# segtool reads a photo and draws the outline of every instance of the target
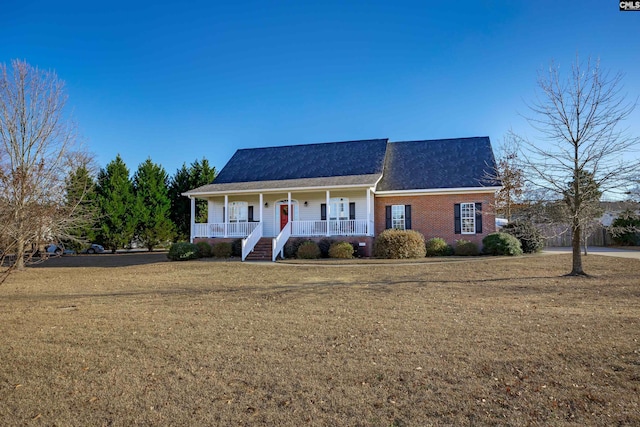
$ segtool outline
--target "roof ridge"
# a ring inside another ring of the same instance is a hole
[[[490,137],[488,136],[476,136],[472,137],[467,137],[451,138],[429,139],[408,140],[404,141],[389,141],[390,144],[404,143],[419,142],[432,142],[439,141],[437,142],[446,141],[457,141],[461,140],[484,139],[490,139]]]
[[[240,151],[259,150],[298,147],[302,146],[307,147],[317,145],[344,144],[343,143],[369,142],[377,142],[384,141],[389,142],[389,138],[378,138],[376,139],[369,139],[355,140],[339,141],[308,143],[297,144],[279,145],[261,147],[245,148],[241,148],[236,150],[236,152]]]

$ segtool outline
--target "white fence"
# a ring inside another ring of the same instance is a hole
[[[328,221],[316,220],[310,221],[292,221],[292,231],[290,235],[300,237],[328,236],[341,236],[364,235],[369,235],[373,230],[366,220],[332,220]]]
[[[196,223],[194,229],[195,235],[192,237],[241,237],[243,238],[249,236],[260,223],[256,222],[242,222],[238,223]]]

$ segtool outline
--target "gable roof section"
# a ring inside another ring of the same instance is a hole
[[[310,144],[237,150],[237,151],[215,179],[216,184],[300,179],[374,174],[381,174],[383,169],[387,139]]]
[[[388,139],[365,140],[258,148],[238,150],[220,172],[213,183],[191,190],[186,194],[196,194],[226,192],[234,191],[238,192],[271,189],[311,188],[349,186],[372,186],[379,180],[384,168],[384,162]]]
[[[377,187],[377,191],[402,191],[436,189],[448,189],[494,187],[501,185],[499,181],[488,178],[495,169],[496,165],[488,136],[467,138],[396,142],[388,144],[383,177]]]

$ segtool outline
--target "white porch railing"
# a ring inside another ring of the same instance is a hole
[[[195,236],[192,237],[241,237],[243,238],[248,236],[262,223],[256,222],[242,222],[238,223],[196,223],[194,228]]]
[[[373,231],[373,221],[359,220],[331,220],[327,221],[319,220],[314,220],[310,221],[293,221],[291,236],[298,236],[308,237],[317,236],[337,236],[370,235]]]
[[[273,239],[272,248],[272,261],[275,262],[278,254],[282,251],[286,243],[291,236],[292,226],[291,227],[292,222],[288,222],[284,227],[277,237]]]
[[[262,223],[258,223],[258,224],[248,237],[246,239],[242,239],[242,261],[244,261],[248,255],[253,249],[263,235],[263,230]]]

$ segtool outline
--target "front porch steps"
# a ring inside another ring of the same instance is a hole
[[[261,238],[255,246],[253,251],[248,254],[245,261],[272,261],[272,238]]]

